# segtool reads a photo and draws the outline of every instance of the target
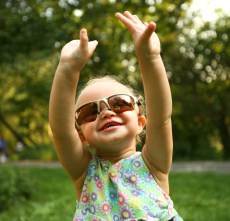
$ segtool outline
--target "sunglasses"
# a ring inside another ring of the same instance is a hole
[[[105,104],[109,111],[110,110],[118,114],[122,113],[126,111],[130,111],[134,110],[136,104],[141,107],[141,99],[138,99],[130,95],[126,94],[117,94],[102,99],[100,100],[91,102],[83,105],[77,109],[75,113],[75,117],[76,127],[81,125],[85,123],[92,122],[96,120],[97,116],[102,110]]]

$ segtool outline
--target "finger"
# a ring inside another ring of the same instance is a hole
[[[92,52],[95,51],[96,48],[98,44],[98,41],[96,40],[92,41],[91,40],[88,44],[88,46]]]
[[[156,30],[156,24],[153,22],[149,22],[151,23],[147,24],[146,29],[143,34],[143,38],[145,39],[149,39],[154,31]]]
[[[116,13],[115,15],[127,28],[131,33],[134,29],[134,25],[133,21],[122,14],[120,13]]]
[[[84,49],[84,50],[88,49],[88,37],[87,30],[83,28],[83,29],[80,30],[80,48]]]
[[[134,15],[129,12],[130,11],[125,11],[124,14],[125,16],[135,23],[142,23],[138,17],[137,15]]]
[[[148,25],[148,22],[144,22],[144,24],[147,28]]]
[[[136,22],[139,23],[143,23],[139,18],[137,15],[133,15]]]

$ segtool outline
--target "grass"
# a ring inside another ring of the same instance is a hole
[[[172,173],[170,177],[171,192],[171,196],[177,209],[185,221],[203,221],[230,220],[230,213],[229,209],[230,201],[230,175],[207,173]],[[75,207],[75,195],[73,186],[69,178],[62,169],[32,168],[20,168],[26,171],[34,183],[34,193],[31,200],[23,202],[17,202],[10,208],[6,211],[0,213],[0,220],[3,221],[55,221],[65,221],[72,220]]]
[[[174,201],[175,206],[179,211],[186,221],[203,221],[207,220],[211,221],[222,220],[230,220],[230,213],[229,209],[230,201],[230,174],[201,173],[179,173],[175,174],[172,174],[170,179],[171,189],[172,194],[171,195]]]
[[[22,168],[30,177],[31,181],[33,181],[34,187],[33,196],[31,200],[23,202],[17,202],[8,210],[0,214],[0,221],[32,221],[63,221],[72,220],[74,212],[75,200],[75,194],[74,189],[69,177],[66,175],[62,169],[44,168]]]

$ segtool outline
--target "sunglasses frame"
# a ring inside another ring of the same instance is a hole
[[[97,107],[97,114],[98,116],[101,112],[100,107],[101,102],[105,102],[104,103],[108,109],[109,110],[113,110],[110,106],[109,101],[108,101],[111,97],[123,95],[128,96],[132,99],[133,99],[133,105],[134,103],[133,110],[135,109],[135,105],[136,103],[139,108],[140,112],[139,114],[143,113],[142,112],[142,108],[139,107],[142,105],[143,98],[140,96],[137,98],[135,96],[128,94],[115,94],[110,96],[109,96],[98,100],[89,102],[85,104],[84,104],[76,109],[75,114],[75,126],[77,129],[81,127],[80,126],[77,122],[78,116],[77,118],[77,113],[79,113],[82,108],[87,105],[92,103],[96,103]],[[94,121],[91,121],[89,122],[93,122]],[[95,120],[96,120],[95,118],[94,122]]]

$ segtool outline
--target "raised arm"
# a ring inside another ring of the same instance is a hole
[[[156,24],[152,22],[145,24],[136,16],[127,11],[122,14],[117,12],[116,16],[126,27],[131,34],[135,45],[136,53],[140,68],[143,82],[146,104],[147,123],[146,126],[146,143],[143,149],[143,155],[149,167],[157,178],[160,185],[168,192],[168,174],[171,166],[172,158],[172,151],[173,147],[171,121],[172,105],[171,93],[166,73],[165,68],[160,55],[160,42],[155,32]]]
[[[74,180],[78,179],[86,168],[89,160],[89,153],[83,149],[83,144],[75,127],[75,99],[77,86],[80,74],[80,72],[92,55],[97,45],[97,41],[92,41],[88,42],[88,37],[86,29],[82,29],[80,32],[80,40],[73,40],[65,45],[62,50],[60,59],[54,78],[51,91],[49,107],[49,121],[52,132],[56,150],[59,158],[62,164]]]

